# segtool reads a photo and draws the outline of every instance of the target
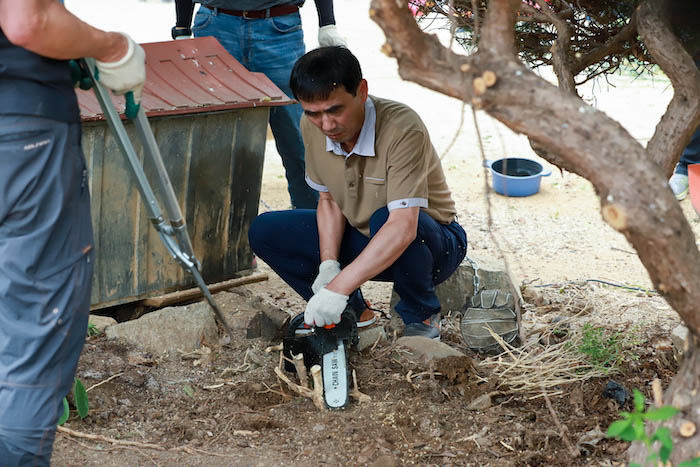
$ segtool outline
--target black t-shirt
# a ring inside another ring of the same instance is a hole
[[[43,117],[66,122],[80,122],[79,109],[71,78],[68,61],[50,59],[11,44],[0,28],[0,114],[25,115]]]

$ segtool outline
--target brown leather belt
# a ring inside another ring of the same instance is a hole
[[[299,5],[291,5],[281,5],[262,10],[252,10],[248,11],[238,10],[231,10],[220,8],[218,8],[218,12],[221,13],[245,18],[246,19],[262,19],[287,15],[295,13],[299,11]]]

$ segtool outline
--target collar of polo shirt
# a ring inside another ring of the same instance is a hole
[[[376,110],[371,98],[368,96],[365,105],[365,118],[357,142],[349,154],[343,150],[341,144],[332,140],[326,136],[326,150],[335,154],[343,156],[347,159],[350,156],[354,154],[362,156],[371,157],[375,157],[375,137],[376,115]]]

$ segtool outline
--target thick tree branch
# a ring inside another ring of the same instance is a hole
[[[520,7],[521,0],[490,0],[489,5],[483,26],[479,49],[495,54],[511,55],[515,57],[515,45],[514,22],[516,14]]]
[[[559,83],[559,87],[568,92],[577,95],[574,79],[574,75],[569,62],[568,55],[571,42],[571,29],[568,23],[558,16],[556,12],[543,0],[535,0],[540,8],[549,19],[555,27],[557,31],[557,37],[551,49],[554,71]]]
[[[647,151],[661,167],[666,176],[670,176],[674,166],[691,137],[700,122],[700,74],[693,61],[671,29],[670,22],[669,0],[646,0],[637,9],[637,25],[642,40],[656,62],[670,79],[674,89],[674,95],[665,113],[657,125],[655,132],[647,146]]]
[[[693,234],[677,202],[667,187],[665,175],[630,134],[617,122],[584,103],[581,99],[545,81],[523,66],[514,55],[512,48],[516,5],[510,0],[492,0],[484,23],[478,52],[468,57],[459,56],[441,46],[436,39],[421,32],[407,9],[400,8],[395,0],[373,0],[371,15],[386,34],[392,55],[397,58],[401,76],[437,91],[460,99],[484,110],[517,132],[525,134],[547,151],[547,159],[568,168],[591,181],[600,197],[604,218],[614,227],[623,233],[636,249],[654,284],[694,333],[700,335],[700,271],[700,257]],[[476,86],[478,78],[483,80],[485,71],[495,76],[495,84],[489,87]]]

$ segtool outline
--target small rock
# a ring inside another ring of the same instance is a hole
[[[470,402],[468,406],[467,405],[467,410],[478,411],[482,411],[487,409],[492,406],[492,402],[490,394],[486,393],[479,396]]]
[[[154,377],[150,374],[149,373],[146,377],[146,386],[150,391],[155,392],[160,391],[160,385]]]
[[[456,356],[460,357],[465,355],[464,354],[446,344],[436,340],[418,336],[409,336],[407,337],[402,337],[397,340],[397,344],[408,348],[418,355],[424,357],[430,361],[437,360],[443,358]]]
[[[113,318],[106,316],[92,315],[92,313],[89,317],[88,325],[94,325],[94,327],[100,331],[104,332],[107,327],[117,324],[117,321]]]
[[[676,350],[681,354],[686,352],[689,348],[689,344],[688,337],[689,335],[688,328],[683,325],[679,325],[675,328],[674,328],[671,334],[671,339]]]
[[[592,446],[596,445],[602,440],[606,438],[606,434],[601,431],[599,427],[597,427],[583,434],[579,439],[577,443],[578,446],[585,444]]]
[[[367,348],[369,348],[373,346],[377,340],[384,341],[387,339],[386,333],[383,327],[378,325],[365,329],[360,329],[358,332],[359,341],[357,345],[357,350],[360,352]]]
[[[326,429],[326,426],[321,424],[316,424],[318,425],[314,425],[312,429],[315,432],[320,432]]]
[[[618,383],[612,380],[609,380],[602,394],[604,397],[612,399],[616,401],[620,407],[624,407],[625,403],[630,396],[630,392]]]

